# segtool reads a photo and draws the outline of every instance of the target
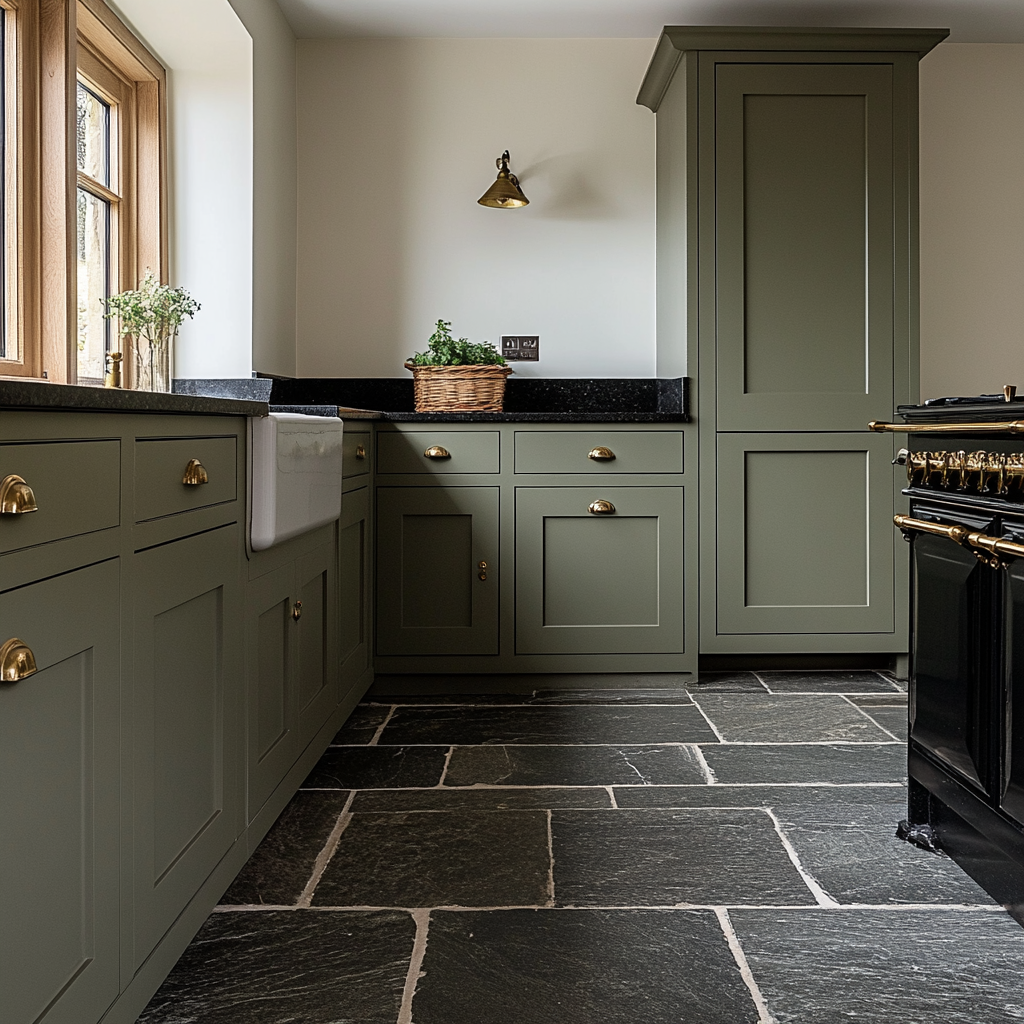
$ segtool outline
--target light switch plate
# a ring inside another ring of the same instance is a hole
[[[502,356],[508,361],[539,361],[539,336],[501,336]]]

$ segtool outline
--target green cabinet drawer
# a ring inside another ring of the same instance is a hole
[[[623,431],[600,430],[517,431],[515,437],[515,473],[612,474],[683,473],[683,444],[681,431]]]
[[[349,478],[367,474],[371,465],[371,440],[372,436],[370,432],[349,431],[346,426],[343,436],[343,478]]]
[[[21,476],[34,492],[38,511],[24,514],[0,515],[0,553],[7,552],[117,526],[120,518],[120,441],[102,440],[0,444],[0,480],[12,475]]]
[[[142,522],[235,500],[237,495],[236,476],[237,442],[236,436],[146,439],[137,439],[135,449],[135,522]],[[192,459],[197,459],[207,472],[208,482],[191,485],[184,483],[185,472]]]
[[[498,431],[456,431],[430,430],[409,432],[378,432],[378,472],[384,474],[421,474],[498,473],[500,468]]]

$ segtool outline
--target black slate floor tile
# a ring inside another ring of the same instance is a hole
[[[853,672],[831,671],[805,672],[787,672],[768,671],[757,673],[760,678],[773,693],[833,693],[898,692],[898,688],[892,680],[875,672]]]
[[[350,747],[329,747],[302,785],[302,789],[361,789],[422,787],[436,785],[440,781],[448,751],[448,747],[380,747],[354,746]]]
[[[768,814],[758,810],[648,810],[582,811],[552,811],[555,895],[558,906],[673,906],[681,904],[755,904],[814,905],[814,898],[791,862]]]
[[[220,901],[222,905],[292,905],[297,902],[311,876],[316,859],[327,840],[349,796],[348,791],[310,792],[300,791],[291,801],[259,845]]]
[[[487,907],[544,905],[549,899],[549,856],[547,812],[540,810],[478,811],[355,813],[313,896],[314,906],[430,907],[453,906]]]
[[[797,853],[803,866],[833,899],[841,903],[892,905],[922,903],[991,905],[992,899],[949,858],[920,849],[895,837],[896,825],[908,813],[905,800],[864,804],[803,806],[796,804],[781,808],[777,812],[784,831]]]
[[[614,787],[616,803],[620,807],[763,807],[776,808],[792,806],[811,807],[819,805],[834,806],[889,801],[899,803],[905,810],[907,793],[904,786],[878,787],[860,786],[748,785],[692,785],[688,786]]]
[[[908,713],[907,694],[895,694],[891,695],[864,696],[848,698],[882,727],[904,742],[908,739]]]
[[[559,788],[555,787],[531,788],[496,788],[474,789],[440,789],[377,791],[360,792],[355,797],[352,807],[353,811],[419,811],[468,810],[543,809],[559,808],[612,808],[611,796],[607,789],[598,787]]]
[[[745,694],[710,694],[697,696],[697,703],[727,742],[777,743],[782,742],[883,742],[892,740],[880,728],[870,721],[841,696],[774,695],[749,693]]]
[[[629,707],[590,705],[504,708],[398,708],[378,742],[382,745],[440,744],[449,745],[492,744],[625,744],[706,742],[715,740],[715,735],[694,706]]]
[[[981,911],[856,910],[788,911],[736,910],[729,914],[771,1016],[780,1024],[829,1024],[843,1020],[887,1024],[934,1021],[944,1024],[1006,1024],[1024,1019],[1024,930],[1005,913]]]
[[[380,727],[385,721],[391,712],[391,708],[387,706],[361,704],[355,708],[350,716],[332,740],[332,744],[341,745],[357,745],[370,743]]]
[[[398,912],[355,913],[312,913],[305,911],[213,913],[138,1019],[141,1024],[345,1024],[394,1024],[398,1017],[416,929],[410,915]]]
[[[673,688],[619,689],[594,689],[538,690],[528,703],[535,705],[603,704],[648,705],[679,705],[692,703],[689,694],[685,688]]]
[[[753,692],[763,694],[767,691],[758,678],[751,672],[700,672],[698,682],[689,685],[688,689],[699,698],[700,693],[719,692]]]
[[[905,783],[907,779],[907,752],[905,746],[888,741],[887,745],[820,745],[816,744],[788,745],[739,746],[706,744],[701,747],[703,755],[720,783],[849,783],[882,782]]]
[[[651,704],[655,705],[688,704],[690,699],[686,688],[688,684],[667,687],[607,688],[540,688],[533,690],[508,693],[450,694],[383,694],[368,696],[363,704],[410,706],[517,706],[595,704]]]
[[[754,1024],[759,1017],[713,913],[706,911],[543,911],[432,913],[423,970],[412,1002],[415,1024],[679,1024]]]
[[[707,782],[696,747],[691,745],[641,746],[499,746],[485,745],[454,748],[444,782],[446,786],[494,785],[525,786],[649,785],[666,783]]]

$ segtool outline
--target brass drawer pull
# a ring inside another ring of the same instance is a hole
[[[189,486],[197,486],[209,483],[209,476],[207,471],[198,459],[193,458],[189,462],[184,473],[182,484]]]
[[[427,448],[424,452],[424,456],[429,459],[447,459],[451,457],[450,452],[442,446],[434,445]]]
[[[0,483],[0,514],[7,515],[17,515],[38,511],[38,507],[33,491],[23,478],[14,474],[5,477]]]
[[[1024,545],[1014,542],[989,536],[960,525],[951,525],[929,522],[897,514],[892,521],[903,533],[905,538],[909,540],[909,533],[915,531],[945,537],[963,547],[978,549],[973,552],[979,560],[992,568],[1004,567],[1006,562],[998,556],[1024,557]]]
[[[0,682],[7,683],[15,683],[25,679],[37,672],[37,665],[32,651],[24,642],[16,638],[11,638],[0,647]]]
[[[366,448],[362,445],[358,445],[355,450],[355,458],[360,461],[365,460],[366,456]]]
[[[298,621],[300,619],[302,611],[302,603],[300,599],[294,603],[291,614],[294,621]]]
[[[616,459],[614,452],[606,446],[597,446],[588,453],[588,459],[596,461],[612,461]]]
[[[590,503],[588,507],[589,512],[596,515],[603,514],[613,514],[616,510],[614,505],[609,501],[602,499],[598,499]]]

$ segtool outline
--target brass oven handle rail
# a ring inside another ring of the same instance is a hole
[[[869,421],[868,426],[869,430],[876,432],[905,433],[959,433],[1024,434],[1024,420],[1003,422],[941,423],[898,424],[876,421]]]
[[[909,532],[916,531],[944,537],[964,547],[978,549],[973,552],[978,559],[993,568],[1004,567],[1006,563],[998,556],[1017,557],[1024,557],[1024,544],[993,537],[960,525],[950,525],[925,521],[897,514],[892,521],[903,533],[905,538],[909,540]]]

